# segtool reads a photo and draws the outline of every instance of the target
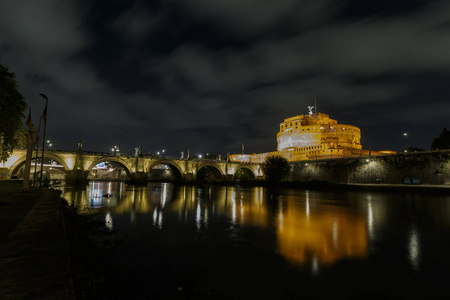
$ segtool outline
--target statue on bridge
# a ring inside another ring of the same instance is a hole
[[[82,149],[83,144],[83,140],[80,140],[78,143],[78,150],[81,151]]]
[[[142,157],[143,155],[143,147],[141,146],[137,147],[135,147],[135,157]]]

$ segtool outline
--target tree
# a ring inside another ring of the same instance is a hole
[[[267,181],[273,184],[278,183],[286,179],[290,172],[290,166],[288,160],[278,155],[270,155],[266,157],[264,162],[262,166],[262,169]]]
[[[17,137],[21,135],[16,133],[23,126],[22,119],[24,116],[24,111],[27,107],[27,105],[22,94],[18,90],[18,86],[15,80],[15,74],[9,71],[9,69],[0,63],[0,162],[3,162],[7,160],[14,148],[19,143]]]
[[[450,149],[450,131],[449,131],[445,128],[443,128],[443,130],[439,137],[435,138],[432,142],[431,146],[431,150],[444,149]]]

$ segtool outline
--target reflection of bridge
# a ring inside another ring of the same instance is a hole
[[[84,176],[87,178],[92,169],[102,162],[114,163],[120,165],[126,172],[128,176],[145,173],[149,174],[151,170],[160,165],[167,166],[172,172],[175,178],[179,180],[191,181],[197,179],[197,174],[206,168],[213,175],[216,181],[231,181],[239,170],[245,172],[254,178],[262,178],[263,176],[261,165],[256,163],[243,163],[220,160],[169,157],[150,155],[137,155],[124,154],[116,155],[109,153],[98,152],[74,151],[46,150],[44,154],[44,160],[50,160],[56,162],[60,168],[66,175],[74,171],[83,172]],[[20,169],[24,166],[26,158],[26,149],[15,149],[9,159],[4,163],[0,164],[0,179],[8,179],[18,174]]]
[[[276,238],[279,253],[293,263],[300,264],[311,262],[313,272],[317,272],[320,265],[329,265],[343,259],[364,258],[367,254],[369,238],[376,235],[386,213],[386,203],[382,201],[371,202],[375,199],[381,200],[383,196],[376,196],[372,194],[360,195],[357,208],[361,213],[354,214],[355,207],[342,205],[341,198],[337,201],[323,201],[323,192],[288,190],[276,199],[278,205],[274,205],[269,193],[262,187],[254,187],[247,189],[239,189],[234,186],[201,188],[195,185],[178,187],[169,183],[152,183],[144,188],[132,186],[126,188],[123,182],[98,182],[92,181],[84,190],[65,188],[62,195],[80,214],[89,213],[92,208],[102,207],[106,209],[105,225],[112,230],[115,217],[121,215],[129,215],[132,223],[143,216],[147,221],[152,220],[153,225],[161,228],[175,225],[173,217],[187,227],[194,222],[198,232],[214,230],[210,225],[225,217],[231,226],[226,229],[232,235],[238,236],[243,233],[234,231],[234,224],[267,230]],[[111,198],[100,197],[105,193],[112,194]],[[137,222],[136,227],[144,226],[144,222]],[[145,226],[150,225],[146,221]],[[270,229],[273,225],[275,230]]]

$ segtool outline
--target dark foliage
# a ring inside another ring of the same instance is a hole
[[[16,133],[22,126],[22,119],[25,115],[23,113],[27,106],[23,96],[18,90],[18,86],[15,80],[15,74],[9,71],[8,68],[0,64],[0,161],[6,161],[13,149],[17,146],[18,142]]]
[[[433,140],[431,146],[431,150],[435,150],[450,149],[450,131],[449,131],[445,128],[443,128],[442,132],[438,137]]]
[[[267,181],[272,184],[281,182],[287,178],[290,172],[290,166],[288,160],[278,155],[270,155],[266,157],[262,167],[263,172]]]

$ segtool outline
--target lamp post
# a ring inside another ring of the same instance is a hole
[[[39,126],[35,137],[36,151],[36,155],[34,163],[33,183],[33,186],[36,187],[37,183],[36,179],[37,167],[38,158],[39,152],[39,147],[40,137],[39,137],[41,125],[42,118],[40,118],[39,121]]]
[[[407,141],[408,133],[404,132],[406,133],[403,133],[404,139],[404,152],[407,152],[406,145],[407,145]]]
[[[118,146],[114,146],[112,149],[114,157],[115,156],[116,156],[119,151],[120,151]]]
[[[41,117],[44,122],[44,129],[42,147],[42,157],[41,161],[40,180],[40,184],[39,188],[42,188],[42,181],[43,171],[43,167],[45,144],[46,125],[47,114],[48,102],[48,97],[44,94],[40,93],[39,95],[45,99],[46,101],[46,103],[44,111],[42,117]]]

